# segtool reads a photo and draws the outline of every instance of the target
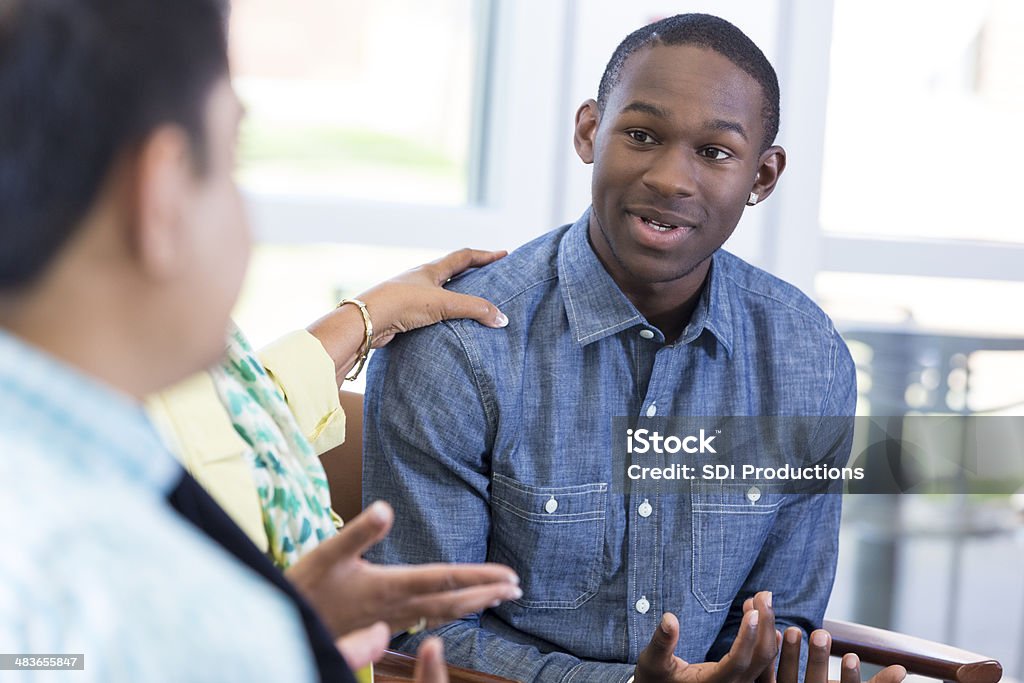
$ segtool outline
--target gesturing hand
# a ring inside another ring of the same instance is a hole
[[[369,626],[379,621],[385,622],[392,633],[403,630],[426,618],[428,625],[437,625],[520,596],[517,576],[510,568],[495,564],[438,564],[383,566],[373,564],[361,558],[363,553],[386,536],[392,525],[393,512],[387,503],[378,501],[349,523],[337,534],[300,559],[286,574],[300,592],[310,603],[335,637]]]
[[[387,627],[382,621],[370,627],[353,632],[337,640],[337,646],[352,670],[357,670],[381,658],[388,644],[390,637]],[[418,649],[418,660],[415,667],[414,678],[415,683],[448,683],[449,679],[443,656],[443,646],[439,638],[428,638]]]
[[[862,683],[858,657],[854,654],[843,655],[839,681],[828,681],[828,663],[831,651],[831,634],[823,629],[817,629],[810,634],[808,645],[808,655],[804,679],[804,683]],[[768,667],[760,679],[758,683],[798,683],[801,646],[803,632],[798,628],[789,626],[784,635],[776,631],[776,638],[781,644],[777,670],[774,665]],[[903,666],[894,665],[884,669],[871,678],[867,683],[901,683],[908,674]],[[745,615],[754,609],[754,601],[747,598],[743,607]]]
[[[414,678],[414,683],[449,683],[449,678],[444,659],[442,641],[437,638],[430,638],[421,645],[417,653],[418,659],[415,669]]]
[[[808,655],[804,681],[808,683],[830,683],[828,677],[828,663],[831,647],[831,635],[822,628],[810,633]],[[766,679],[765,683],[798,683],[800,652],[803,634],[801,630],[795,627],[789,627],[781,639],[782,643],[777,678]],[[840,679],[831,683],[862,683],[858,657],[854,654],[845,654],[842,659]],[[905,679],[907,672],[902,666],[895,665],[885,668],[870,679],[867,683],[899,683]]]
[[[738,633],[729,652],[721,661],[695,664],[690,664],[675,655],[674,650],[679,637],[679,623],[674,615],[666,613],[647,647],[639,656],[634,679],[635,683],[665,682],[672,683],[749,683],[755,680],[769,667],[773,667],[778,651],[777,635],[774,626],[774,615],[771,605],[771,593],[757,593],[754,599],[755,608],[744,614]]]

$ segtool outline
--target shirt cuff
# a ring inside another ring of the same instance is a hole
[[[320,454],[342,443],[345,437],[345,416],[339,401],[339,394],[334,363],[318,339],[305,330],[297,330],[272,343],[259,352],[260,361],[283,394],[288,405],[295,417],[299,428],[312,444],[316,452]]]

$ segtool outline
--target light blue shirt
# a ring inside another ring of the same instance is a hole
[[[146,681],[315,681],[312,657],[298,616],[286,599],[181,519],[164,500],[183,472],[164,447],[137,403],[0,330],[0,534],[4,548],[0,557],[0,652],[32,654],[84,653],[84,671],[0,673],[1,680]]]
[[[818,417],[852,415],[856,399],[855,370],[847,348],[826,315],[798,290],[722,250],[716,253],[700,301],[680,338],[672,344],[623,295],[594,253],[587,238],[589,211],[576,224],[550,232],[489,266],[454,281],[451,289],[490,298],[511,320],[506,329],[491,329],[470,321],[451,321],[401,336],[374,355],[366,388],[364,499],[386,498],[397,510],[393,532],[369,554],[380,562],[501,562],[511,565],[522,578],[523,597],[439,629],[450,662],[526,681],[624,682],[666,610],[679,616],[681,637],[676,654],[690,662],[720,659],[736,635],[743,601],[758,591],[772,591],[778,627],[794,625],[807,631],[820,625],[834,577],[841,501],[839,495],[765,493],[751,506],[746,487],[696,489],[684,495],[674,487],[625,494],[613,487],[612,424],[615,416],[802,416],[817,424],[814,441],[793,447],[806,452],[807,464],[845,462],[850,452],[853,420]],[[423,636],[402,639],[399,646],[411,651]]]

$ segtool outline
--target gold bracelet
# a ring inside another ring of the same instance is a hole
[[[336,306],[339,308],[346,304],[351,304],[356,305],[359,309],[363,319],[365,331],[365,340],[354,371],[350,376],[346,376],[345,380],[350,381],[355,380],[361,373],[366,363],[373,339],[373,326],[366,305],[363,301],[356,299],[351,299],[345,298]]]

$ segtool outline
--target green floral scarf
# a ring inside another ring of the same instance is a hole
[[[250,462],[261,504],[264,525],[269,541],[269,552],[274,564],[283,569],[292,565],[303,555],[336,533],[330,507],[330,496],[325,472],[317,455],[301,431],[279,388],[267,374],[244,337],[236,327],[229,332],[226,359],[210,371],[215,387],[236,431],[248,446],[245,458]]]

